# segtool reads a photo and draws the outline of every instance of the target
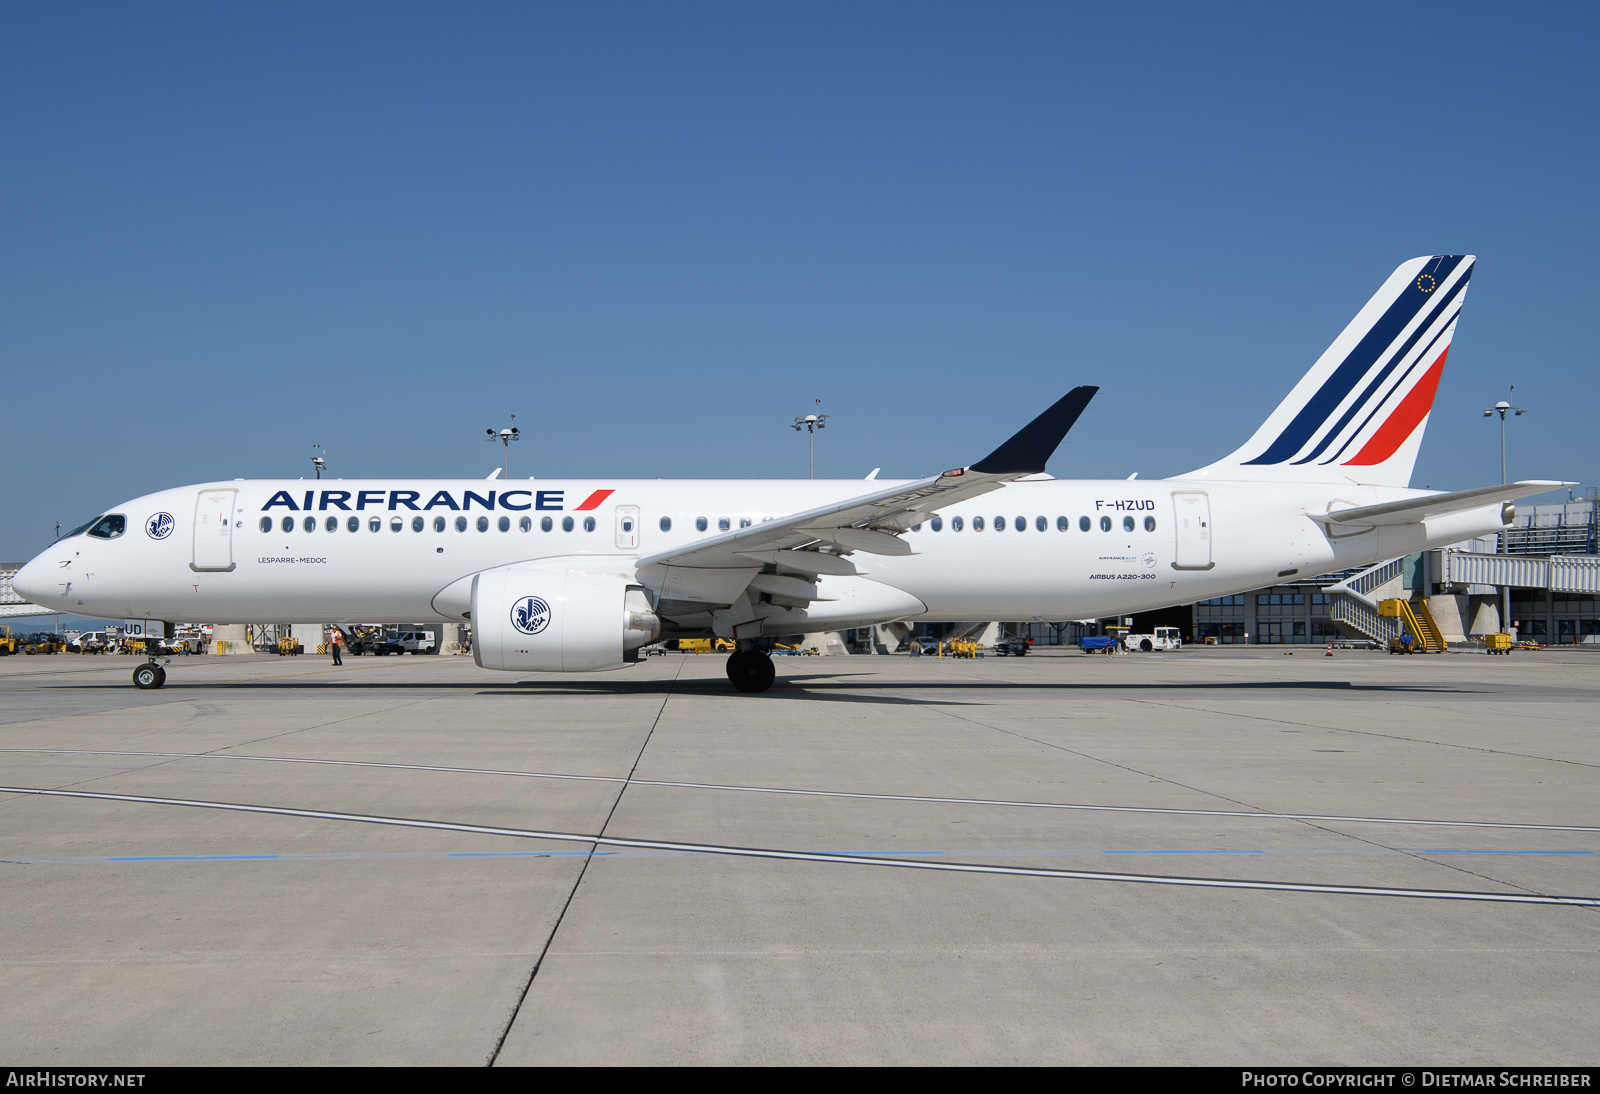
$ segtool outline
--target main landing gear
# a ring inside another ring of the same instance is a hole
[[[164,667],[152,659],[146,663],[139,666],[133,671],[133,682],[136,689],[147,690],[159,689],[165,683],[166,673]]]
[[[726,671],[729,679],[738,690],[748,693],[760,693],[769,689],[775,678],[775,667],[769,655],[759,648],[737,649],[727,658]]]

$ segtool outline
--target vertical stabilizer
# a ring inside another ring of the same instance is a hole
[[[1245,445],[1224,459],[1183,477],[1226,480],[1340,482],[1403,487],[1408,485],[1476,257],[1446,255],[1415,258],[1398,267]]]

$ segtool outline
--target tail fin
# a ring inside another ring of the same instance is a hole
[[[1415,258],[1399,266],[1245,445],[1227,457],[1186,476],[1227,480],[1331,482],[1392,486],[1408,485],[1476,257],[1454,255]]]

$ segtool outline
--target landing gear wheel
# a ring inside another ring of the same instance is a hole
[[[763,652],[755,650],[735,651],[729,656],[726,667],[728,677],[738,690],[748,693],[760,693],[769,689],[775,678],[775,667],[770,657]]]
[[[158,689],[164,685],[166,675],[163,666],[151,663],[138,666],[133,672],[133,682],[136,688],[142,690],[149,690]]]

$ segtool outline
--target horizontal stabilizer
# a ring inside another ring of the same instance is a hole
[[[1313,520],[1326,525],[1339,524],[1356,524],[1376,526],[1416,523],[1448,514],[1480,508],[1498,502],[1508,502],[1577,484],[1557,481],[1528,480],[1514,483],[1432,495],[1376,505],[1335,510],[1319,514],[1306,514]]]

